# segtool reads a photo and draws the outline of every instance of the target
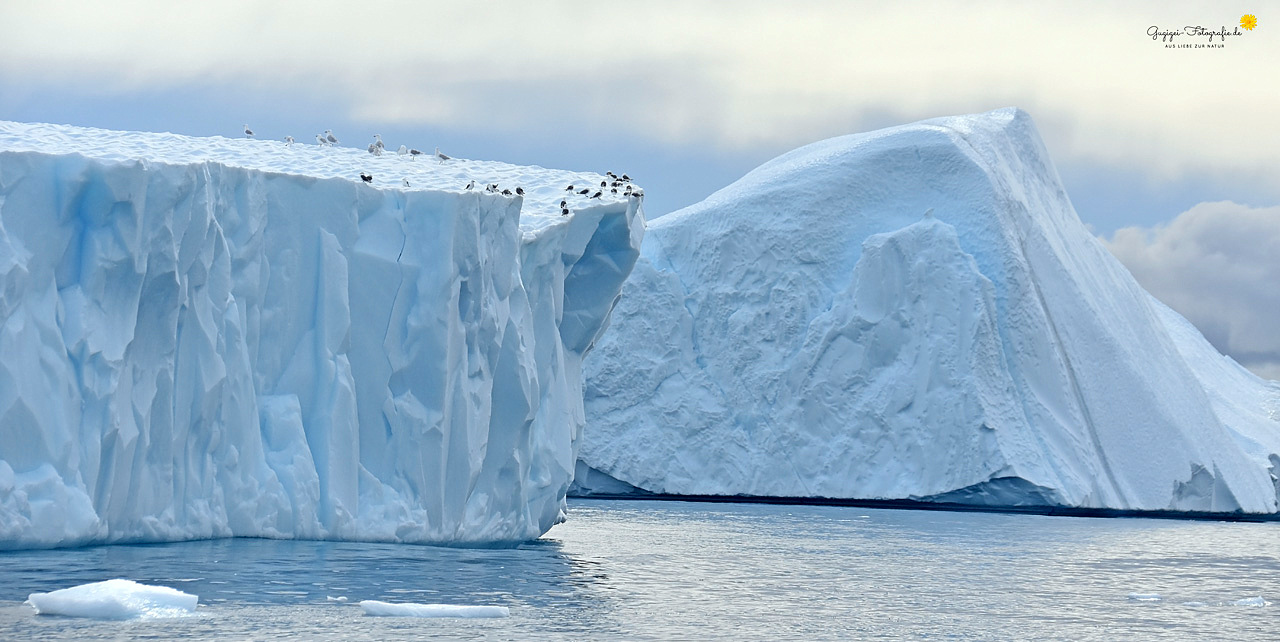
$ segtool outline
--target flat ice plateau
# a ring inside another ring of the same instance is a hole
[[[665,494],[921,500],[1001,507],[1047,506],[1226,513],[1276,513],[1280,488],[1280,384],[1259,379],[1213,349],[1193,326],[1145,292],[1079,221],[1029,115],[1015,108],[938,119],[815,143],[768,162],[702,202],[655,220],[604,338],[586,366],[587,424],[575,492],[614,494],[636,489]]]
[[[524,541],[541,535],[561,517],[582,424],[581,360],[599,336],[638,253],[644,225],[640,198],[589,198],[563,191],[569,182],[597,186],[604,176],[476,161],[372,155],[358,149],[0,122],[0,549],[241,536],[477,544]],[[523,197],[484,192],[488,183],[526,191]],[[559,202],[567,196],[571,213],[562,217]]]

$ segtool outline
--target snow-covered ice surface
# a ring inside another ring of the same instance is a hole
[[[32,593],[26,602],[39,614],[105,619],[147,619],[191,616],[195,613],[198,597],[169,587],[145,585],[126,579],[111,579],[43,593]]]
[[[815,143],[769,162],[700,203],[655,220],[607,333],[587,365],[587,426],[580,461],[598,488],[611,488],[606,479],[655,493],[942,501],[989,506],[1060,506],[1138,510],[1275,513],[1280,490],[1279,384],[1258,379],[1216,351],[1184,320],[1149,296],[1078,220],[1029,115],[1014,108],[982,114],[938,119]]]
[[[504,618],[510,615],[509,608],[501,606],[477,605],[424,604],[412,603],[391,603],[374,600],[364,600],[359,603],[365,614],[371,616],[396,617],[445,618]]]
[[[542,534],[561,516],[583,419],[580,361],[604,329],[620,288],[639,253],[644,221],[638,197],[590,199],[563,191],[567,183],[599,185],[604,176],[486,162],[371,155],[357,149],[0,122],[0,549],[234,536],[295,537],[470,544],[524,541]],[[523,198],[482,192],[488,182],[527,192]],[[562,216],[558,202],[567,196],[571,215]]]

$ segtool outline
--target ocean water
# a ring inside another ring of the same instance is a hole
[[[517,549],[474,550],[395,545],[243,539],[0,553],[0,640],[178,640],[661,639],[702,640],[934,639],[952,640],[1280,639],[1280,589],[1280,525],[889,510],[841,507],[572,500],[569,521]],[[175,619],[104,621],[35,615],[23,602],[27,595],[117,577],[170,586],[200,596],[196,616]],[[508,606],[510,618],[470,620],[369,617],[355,603],[363,600]]]

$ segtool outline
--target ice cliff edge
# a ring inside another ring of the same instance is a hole
[[[639,250],[644,224],[639,198],[576,199],[565,217],[558,206],[566,183],[604,180],[601,176],[464,160],[439,163],[338,148],[0,122],[0,549],[231,536],[330,538],[453,544],[512,542],[538,537],[560,518],[583,421],[580,362],[602,331]],[[526,190],[523,198],[482,191],[493,182]],[[364,170],[375,177],[371,186],[356,177]],[[473,178],[482,189],[463,189]]]
[[[783,155],[694,206],[654,220],[608,333],[587,365],[587,423],[577,490],[634,488],[655,493],[940,501],[993,506],[1048,506],[1231,513],[1275,513],[1280,492],[1280,384],[1257,379],[1217,352],[1182,318],[1150,297],[1079,221],[1028,114],[1004,109],[982,114],[938,119],[820,142]]]

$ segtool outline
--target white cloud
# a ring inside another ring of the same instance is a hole
[[[1110,240],[1101,239],[1147,290],[1195,324],[1216,347],[1262,376],[1280,379],[1280,207],[1254,208],[1230,202],[1200,203],[1167,224],[1149,228],[1130,227],[1118,230]]]
[[[174,3],[163,0],[82,1],[78,2],[8,2],[0,5],[0,76],[119,91],[200,81],[251,87],[284,82],[345,100],[356,117],[373,120],[517,130],[551,119],[684,145],[784,149],[817,139],[894,121],[1020,105],[1036,116],[1054,154],[1110,164],[1138,164],[1167,178],[1191,171],[1266,176],[1280,161],[1280,90],[1270,79],[1280,62],[1280,25],[1263,24],[1222,51],[1167,50],[1144,34],[1150,25],[1235,24],[1237,11],[1206,5],[1155,3],[1047,3],[648,2],[625,5],[593,2],[440,2]]]

